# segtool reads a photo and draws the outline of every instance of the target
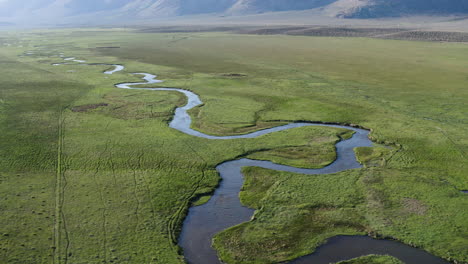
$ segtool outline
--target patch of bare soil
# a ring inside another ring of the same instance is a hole
[[[97,104],[91,104],[79,106],[76,106],[71,109],[74,112],[86,112],[90,110],[96,109],[100,107],[105,107],[109,105],[106,103],[99,103]]]
[[[136,32],[147,33],[183,33],[206,32],[230,32],[240,34],[267,35],[285,35],[308,36],[339,37],[365,37],[417,41],[432,41],[455,42],[468,42],[468,33],[463,32],[449,31],[431,31],[417,30],[413,28],[387,27],[353,27],[349,26],[345,27],[321,26],[167,26],[165,27],[153,27],[141,28]]]
[[[458,32],[453,32],[431,31],[407,31],[403,32],[399,32],[394,34],[390,34],[382,36],[377,37],[388,39],[410,40],[417,41],[430,41],[453,42],[468,42],[468,33]]]
[[[276,28],[261,28],[241,30],[236,33],[244,34],[267,35],[274,35],[278,34],[304,36],[338,37],[363,37],[378,38],[402,40],[419,41],[431,41],[454,42],[468,42],[468,33],[460,32],[438,31],[423,31],[399,28],[362,28],[340,27],[280,27]]]
[[[234,78],[247,77],[247,75],[246,74],[236,73],[225,73],[227,74],[222,74],[223,77],[229,77]]]
[[[406,212],[415,214],[420,215],[424,215],[427,211],[427,206],[423,204],[420,200],[409,198],[405,198],[402,203],[403,205],[403,207]]]

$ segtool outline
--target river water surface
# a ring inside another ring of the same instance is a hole
[[[333,163],[326,167],[319,169],[305,169],[276,164],[271,162],[247,159],[242,159],[224,162],[216,167],[222,179],[219,187],[211,198],[206,204],[190,208],[188,215],[185,219],[179,241],[179,245],[183,248],[185,257],[188,262],[194,264],[215,264],[220,263],[216,252],[211,246],[214,235],[228,228],[250,220],[255,211],[240,204],[239,193],[243,183],[243,176],[241,172],[243,167],[260,167],[274,170],[298,173],[310,175],[338,173],[345,170],[361,168],[362,166],[357,160],[353,149],[357,147],[372,147],[372,143],[369,139],[369,130],[348,126],[309,123],[305,122],[292,123],[243,135],[227,136],[215,136],[202,133],[191,128],[191,118],[187,111],[202,104],[200,97],[191,91],[174,88],[138,88],[133,86],[159,83],[163,81],[155,79],[158,76],[147,73],[133,73],[142,76],[144,82],[136,83],[124,83],[116,84],[116,88],[138,90],[171,91],[183,93],[188,98],[186,106],[177,108],[174,116],[169,126],[188,135],[216,140],[224,140],[244,138],[254,138],[275,132],[309,126],[322,126],[336,128],[342,128],[354,131],[354,135],[349,139],[340,141],[336,144],[337,158]],[[411,247],[397,241],[385,240],[378,240],[365,236],[337,236],[329,239],[327,243],[317,249],[315,253],[295,260],[289,263],[302,264],[308,263],[325,264],[345,260],[369,254],[391,255],[409,264],[442,264],[447,262],[420,249]],[[126,69],[121,65],[112,65],[113,69],[103,72],[107,74],[112,74]],[[67,58],[68,61],[85,62],[74,58]],[[109,65],[107,64],[93,64],[97,65]]]

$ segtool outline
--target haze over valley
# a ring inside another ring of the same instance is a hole
[[[281,13],[283,17],[293,18],[299,14],[294,12],[307,11],[309,12],[301,15],[305,22],[320,18],[375,19],[420,16],[455,16],[462,17],[468,13],[468,2],[464,0],[436,0],[432,1],[418,0],[271,0],[26,0],[22,1],[10,0],[1,0],[0,5],[0,20],[5,24],[12,23],[20,25],[93,25],[135,23],[143,21],[163,21],[170,18],[183,17],[197,17],[201,19],[215,19],[219,17],[228,17],[225,22],[255,21],[255,15]],[[288,20],[283,20],[286,24]]]
[[[0,0],[0,264],[73,264],[223,264],[468,264],[468,116],[468,0]]]

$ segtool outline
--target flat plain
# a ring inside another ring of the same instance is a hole
[[[294,129],[251,139],[212,141],[183,134],[168,127],[175,107],[185,105],[185,98],[178,93],[116,89],[113,84],[141,80],[132,72],[150,72],[166,82],[152,87],[176,87],[191,90],[199,95],[205,104],[191,111],[195,129],[214,135],[241,134],[293,121],[310,121],[355,124],[370,129],[375,148],[360,148],[355,151],[364,168],[330,175],[309,176],[245,167],[246,181],[240,198],[245,205],[257,209],[254,220],[229,229],[217,236],[214,244],[222,259],[230,263],[277,263],[311,253],[328,238],[337,235],[367,234],[381,238],[393,238],[454,262],[468,263],[467,194],[460,191],[468,189],[467,173],[468,131],[466,103],[468,99],[468,44],[357,38],[235,34],[222,32],[153,33],[127,29],[69,29],[2,34],[0,41],[0,194],[0,263],[183,263],[182,253],[176,242],[188,207],[205,202],[219,183],[216,165],[242,156],[306,168],[324,167],[335,159],[334,142],[350,135],[346,130],[312,127]],[[118,63],[126,66],[126,71],[113,75],[103,75],[109,66],[76,64],[52,66],[62,61],[61,54],[94,63]],[[399,263],[392,258],[371,256],[354,263]]]

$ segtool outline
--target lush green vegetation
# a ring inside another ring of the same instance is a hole
[[[468,189],[466,155],[468,148],[466,111],[467,89],[468,46],[461,44],[393,41],[372,39],[234,35],[217,33],[163,34],[138,33],[122,30],[64,30],[5,35],[0,41],[1,80],[0,117],[0,192],[2,196],[0,223],[0,263],[49,263],[53,260],[72,263],[182,263],[182,258],[174,242],[188,206],[200,196],[211,193],[219,181],[214,166],[223,161],[243,156],[274,161],[301,167],[320,167],[334,160],[333,143],[343,134],[343,130],[310,127],[281,132],[255,139],[213,141],[191,137],[168,128],[167,123],[175,106],[185,104],[182,95],[166,92],[116,90],[113,83],[139,79],[130,72],[151,72],[168,81],[163,85],[194,90],[206,104],[192,111],[195,128],[211,134],[238,134],[295,120],[353,123],[373,129],[372,139],[391,148],[358,149],[357,154],[367,168],[330,175],[308,176],[251,168],[245,168],[246,182],[241,197],[245,204],[258,209],[254,221],[230,229],[217,236],[215,243],[224,260],[264,263],[289,259],[311,252],[328,237],[338,234],[372,234],[378,236],[390,236],[448,259],[467,262],[467,197],[459,190]],[[107,66],[51,66],[51,62],[61,62],[59,52],[92,62],[123,63],[127,68],[126,72],[108,76],[101,74]],[[27,50],[34,50],[34,55],[18,57]]]
[[[299,175],[288,173],[281,173],[259,168],[247,168],[243,170],[246,177],[245,189],[241,194],[241,200],[244,204],[257,210],[253,221],[232,228],[220,234],[215,240],[215,246],[219,251],[221,257],[229,263],[274,263],[282,260],[293,259],[309,253],[326,239],[339,234],[364,234],[368,231],[365,226],[364,206],[362,201],[366,198],[356,185],[361,175],[357,170],[346,174],[322,175]]]
[[[353,133],[352,131],[343,131],[343,133],[339,135],[339,139],[334,135],[328,135],[324,134],[322,138],[313,137],[307,144],[299,146],[290,146],[282,148],[267,149],[248,155],[248,158],[259,160],[268,160],[279,164],[283,164],[301,168],[321,168],[326,166],[336,159],[335,145],[339,140],[351,137]]]
[[[402,264],[402,262],[397,259],[390,256],[369,255],[369,256],[362,257],[347,261],[343,261],[336,264]]]
[[[389,147],[379,146],[372,147],[364,147],[356,148],[355,151],[358,161],[366,167],[370,167],[375,166],[375,167],[382,166],[386,165],[387,160],[391,159],[393,154],[395,154],[396,150],[391,150],[393,149]]]

